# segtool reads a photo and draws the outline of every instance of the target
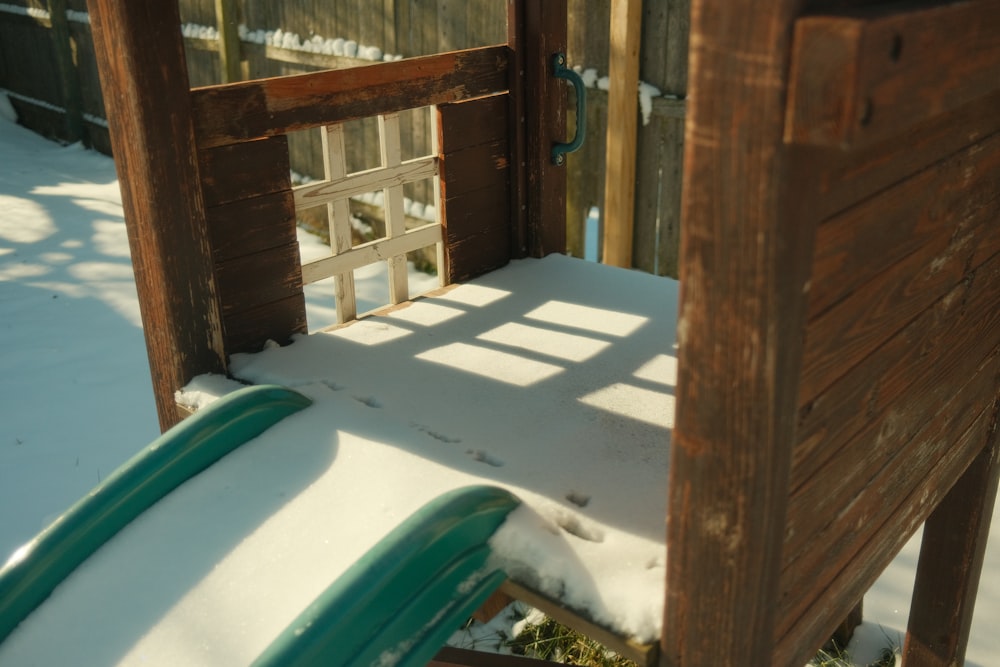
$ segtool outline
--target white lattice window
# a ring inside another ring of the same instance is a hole
[[[302,266],[303,283],[308,284],[328,278],[334,278],[338,323],[346,322],[357,318],[357,304],[354,285],[354,270],[383,261],[388,264],[389,298],[393,305],[410,299],[406,253],[436,245],[438,276],[445,276],[440,211],[435,207],[434,221],[407,227],[404,201],[404,184],[433,178],[434,202],[439,202],[440,187],[435,128],[430,134],[433,138],[432,154],[402,161],[399,114],[393,113],[377,117],[381,159],[380,167],[348,174],[343,124],[321,127],[324,161],[324,179],[294,188],[296,211],[326,205],[329,224],[330,256],[306,262]],[[379,189],[383,193],[386,236],[354,246],[352,241],[350,199]],[[436,116],[431,109],[432,123]]]

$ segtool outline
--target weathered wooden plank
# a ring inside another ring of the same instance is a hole
[[[284,135],[238,144],[199,151],[199,161],[205,205],[209,207],[271,193],[290,190],[290,179],[288,143]]]
[[[442,196],[447,199],[471,191],[491,186],[499,182],[504,182],[508,179],[509,163],[508,143],[504,140],[482,144],[459,150],[442,156],[440,166]]]
[[[937,251],[956,243],[952,239],[963,240],[969,228],[987,221],[1000,212],[1000,192],[995,175],[1000,166],[1000,133],[970,147],[863,202],[821,225],[817,231],[814,269],[809,300],[809,318],[815,318],[899,261],[932,244]]]
[[[280,300],[262,304],[237,312],[230,313],[227,317],[224,325],[227,350],[231,353],[245,352],[250,353],[260,351],[266,341],[272,340],[284,345],[290,342],[293,334],[306,333],[308,329],[305,314],[305,296],[300,292]]]
[[[224,319],[228,321],[230,315],[263,304],[284,299],[303,291],[298,243],[291,243],[257,253],[238,257],[217,264],[216,269],[220,306]]]
[[[937,413],[933,421],[904,448],[896,448],[906,456],[877,469],[865,488],[866,502],[848,504],[835,529],[819,535],[823,548],[807,551],[804,558],[789,563],[782,578],[783,596],[779,616],[784,622],[776,635],[777,647],[775,664],[801,664],[810,654],[801,647],[801,636],[830,632],[837,621],[876,579],[981,450],[990,426],[996,374],[1000,367],[1000,356],[994,354],[953,400]],[[835,468],[827,478],[838,477],[842,472]],[[809,526],[810,518],[803,516],[799,525]],[[809,506],[802,506],[801,514],[809,514]]]
[[[495,46],[446,53],[341,70],[326,71],[195,89],[192,93],[196,133],[199,147],[204,148],[249,140],[327,124],[440,103],[460,100],[504,90],[507,86],[507,47]]]
[[[666,596],[662,661],[678,667],[786,664],[772,659],[780,578],[780,559],[788,497],[788,480],[805,310],[804,292],[809,275],[814,226],[809,217],[799,215],[795,195],[810,191],[806,184],[788,182],[789,175],[806,178],[810,173],[791,174],[782,136],[791,25],[801,3],[792,1],[770,3],[766,12],[751,0],[732,0],[722,12],[715,2],[692,2],[691,61],[682,212],[686,227],[682,240],[680,278],[683,289],[678,326],[679,364],[675,428],[671,439]],[[797,638],[815,649],[828,638],[812,633]]]
[[[861,240],[869,234],[877,235],[881,220],[893,220],[892,205],[905,209],[908,197],[916,202],[918,210],[906,212],[939,221],[928,241],[897,262],[888,266],[831,307],[811,318],[806,341],[801,392],[802,399],[808,401],[868,355],[963,279],[980,245],[996,242],[992,222],[1000,209],[1000,198],[993,183],[987,177],[978,190],[980,196],[966,198],[960,189],[962,181],[937,180],[932,184],[912,179],[866,203],[868,214],[855,218],[857,224],[868,228]],[[835,262],[828,262],[824,274],[813,276],[813,285],[821,292],[825,283],[851,282],[851,272],[866,273],[865,262],[840,258]],[[950,199],[958,209],[954,212],[938,209],[939,204]],[[927,187],[931,196],[925,200],[920,186]],[[968,180],[975,178],[974,170],[968,173]]]
[[[796,22],[787,111],[786,141],[854,149],[898,134],[905,128],[959,107],[997,89],[1000,81],[1000,33],[994,27],[1000,23],[1000,1],[983,0],[907,9],[889,13],[883,7],[851,10],[840,14],[803,17]]]
[[[915,587],[903,653],[907,664],[942,666],[965,664],[965,655],[980,578],[1000,476],[1000,442],[998,438],[998,421],[1000,413],[1000,397],[994,405],[986,442],[982,451],[925,523],[915,582]]]
[[[294,204],[290,190],[239,200],[205,209],[213,259],[217,264],[240,256],[258,252],[294,242],[296,238],[296,220]]]
[[[510,213],[509,184],[505,181],[493,186],[468,192],[445,200],[443,219],[449,281],[453,283],[466,280],[507,264],[511,260]]]
[[[939,386],[932,401],[912,392],[897,400],[884,412],[873,417],[863,429],[841,447],[837,457],[798,486],[791,494],[794,510],[790,510],[784,552],[786,567],[799,569],[804,583],[814,570],[804,564],[828,567],[858,540],[864,531],[882,525],[876,518],[891,516],[897,501],[889,498],[909,493],[934,464],[933,452],[952,445],[947,435],[964,433],[975,417],[993,401],[996,387],[997,347],[994,343],[985,358],[980,360],[971,376],[967,371],[938,368],[935,375]],[[813,549],[816,539],[827,545],[826,549]],[[926,409],[929,402],[937,408],[932,411]]]
[[[1000,130],[1000,115],[994,111],[1000,106],[1000,93],[993,93],[950,113],[938,115],[905,131],[897,137],[868,147],[849,152],[827,149],[810,149],[810,162],[820,168],[819,191],[814,203],[816,215],[823,220],[960,150],[978,142]]]
[[[444,154],[453,153],[461,149],[487,143],[491,143],[507,139],[509,94],[502,93],[456,103],[443,104],[438,106],[439,120],[442,129],[440,134],[439,151]]]
[[[1000,259],[995,259],[968,280],[959,284],[880,348],[863,363],[851,368],[827,390],[801,406],[797,442],[793,455],[793,491],[802,483],[815,475],[874,418],[892,407],[895,402],[907,393],[913,394],[928,418],[948,392],[940,387],[940,377],[948,373],[969,376],[981,360],[1000,340],[1000,296],[995,287],[1000,278]]]
[[[178,421],[173,394],[197,374],[225,371],[225,352],[209,241],[199,182],[199,168],[180,30],[164,30],[162,26],[176,26],[180,23],[176,3],[122,3],[111,0],[89,0],[88,5],[111,134],[133,260],[161,429],[166,429]]]

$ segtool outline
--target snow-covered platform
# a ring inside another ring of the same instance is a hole
[[[232,358],[231,373],[245,382],[286,384],[311,397],[313,405],[281,422],[173,493],[119,534],[75,573],[0,646],[0,664],[90,664],[236,665],[250,663],[315,596],[403,518],[446,490],[480,482],[506,487],[524,502],[493,539],[494,553],[514,581],[555,600],[620,635],[645,643],[657,639],[663,617],[667,467],[676,365],[677,282],[555,255],[542,260],[521,260],[485,276],[327,332],[300,337],[290,345]],[[181,393],[182,402],[199,405],[237,385],[228,380],[203,376]]]

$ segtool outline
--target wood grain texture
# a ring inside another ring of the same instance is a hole
[[[728,2],[723,12],[716,2],[692,2],[688,113],[682,206],[681,289],[676,423],[671,444],[666,603],[661,664],[676,667],[783,664],[772,659],[789,470],[805,308],[804,295],[813,243],[813,223],[798,212],[789,192],[809,190],[784,183],[788,161],[782,140],[787,66],[792,24],[801,4],[793,1],[769,3],[767,12],[751,1]],[[810,633],[797,639],[814,650],[828,638]]]
[[[850,557],[850,566],[829,578],[809,579],[807,590],[818,595],[776,643],[774,664],[789,665],[803,664],[815,653],[815,649],[803,644],[801,637],[828,635],[836,626],[837,620],[847,614],[851,607],[851,600],[857,600],[871,586],[941,499],[946,491],[952,487],[980,450],[989,428],[992,409],[984,409],[964,434],[944,431],[929,437],[952,444],[933,466],[928,466],[928,460],[916,460],[917,468],[932,470],[910,495],[900,500],[899,508],[888,523],[874,529],[875,537]],[[788,589],[788,599],[799,596],[800,591]]]
[[[911,394],[911,408],[929,418],[940,402],[948,397],[949,389],[940,386],[941,378],[950,374],[957,378],[970,376],[980,362],[1000,340],[1000,297],[995,286],[1000,279],[1000,261],[995,260],[980,268],[968,279],[962,281],[861,364],[849,369],[828,389],[815,398],[801,404],[796,448],[793,454],[793,494],[804,481],[820,474],[825,467],[837,467],[834,459],[873,419],[884,414],[903,397]]]
[[[340,70],[333,70],[194,89],[192,94],[196,131],[200,148],[243,142],[257,138],[386,113],[464,99],[506,90],[508,52],[506,46],[495,46],[446,53]]]
[[[243,352],[251,353],[261,351],[266,341],[273,340],[283,345],[291,342],[291,334],[307,332],[304,295],[300,291],[283,299],[266,303],[229,313],[224,323],[226,349],[234,353]]]
[[[293,198],[290,189],[260,196],[235,201],[206,209],[207,222],[214,260],[220,262],[291,243],[296,240],[296,218]]]
[[[856,148],[899,134],[904,129],[941,113],[952,110],[1000,88],[1000,6],[998,0],[981,0],[887,11],[884,7],[857,9],[838,14],[803,17],[796,22],[791,69],[786,135],[788,142]]]
[[[809,318],[817,318],[857,290],[914,253],[958,251],[965,246],[970,253],[974,246],[971,228],[987,223],[1000,212],[1000,191],[996,189],[995,174],[1000,167],[1000,135],[993,136],[929,167],[864,201],[822,224],[817,232],[815,264],[809,299]]]
[[[966,277],[980,248],[997,242],[993,222],[1000,211],[1000,192],[996,192],[995,179],[989,176],[979,200],[972,191],[967,198],[961,191],[961,181],[940,180],[927,188],[932,198],[924,201],[915,181],[904,183],[900,191],[886,191],[886,197],[905,210],[904,198],[908,203],[916,202],[917,211],[905,211],[903,219],[928,216],[934,229],[927,241],[895,263],[891,264],[825,311],[811,319],[806,336],[801,395],[807,401],[831,384],[846,371],[858,364]],[[883,263],[876,257],[867,257],[865,261],[838,262],[828,273],[813,276],[818,288],[823,281],[852,283],[851,273],[874,273]],[[865,228],[864,234],[876,248],[881,222],[894,218],[892,210],[881,197],[874,210],[858,219]],[[927,210],[948,200],[947,190],[954,188],[958,194],[954,216]]]
[[[848,152],[832,149],[810,149],[811,161],[821,170],[818,177],[819,191],[814,203],[816,216],[825,219],[874,194],[995,133],[1000,130],[1000,115],[995,112],[1000,106],[1000,92],[995,92],[950,113],[941,114],[923,123],[914,126],[895,137],[867,147]]]
[[[449,282],[466,280],[506,264],[512,256],[511,239],[518,233],[512,227],[517,223],[510,215],[511,188],[510,147],[505,134],[510,126],[508,116],[510,105],[509,94],[492,96],[438,107],[439,144],[441,173],[440,191]]]
[[[178,421],[173,394],[198,373],[225,371],[222,329],[199,179],[199,171],[181,32],[161,28],[180,24],[176,3],[121,3],[110,0],[89,0],[88,5],[126,220],[160,424],[164,430]]]
[[[288,145],[287,137],[282,135],[239,144],[201,150],[199,154],[200,173],[205,206],[211,207],[243,199],[287,190],[291,187]]]
[[[545,2],[529,1],[524,3],[523,37],[518,46],[524,50],[523,92],[525,123],[525,140],[522,158],[526,172],[526,231],[525,246],[530,256],[540,257],[553,252],[564,252],[566,245],[566,169],[552,164],[551,149],[554,144],[566,141],[566,97],[564,93],[565,81],[554,77],[553,56],[567,49],[567,0],[546,0]]]

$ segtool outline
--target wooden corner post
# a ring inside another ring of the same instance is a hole
[[[540,257],[553,252],[564,252],[566,247],[566,167],[554,165],[551,155],[552,145],[566,141],[566,119],[567,95],[564,81],[554,77],[553,56],[567,50],[567,0],[508,0],[508,44],[512,52],[510,81],[512,137],[516,138],[511,154],[521,176],[512,189],[512,220],[516,221],[513,242],[514,257],[532,256]]]
[[[782,141],[791,29],[801,3],[791,0],[769,2],[696,0],[692,2],[689,103],[685,134],[680,278],[679,361],[675,426],[671,446],[666,597],[661,664],[673,667],[770,665],[774,643],[789,477],[807,285],[814,231],[790,211],[787,182],[788,155]]]
[[[88,0],[95,48],[130,245],[160,425],[164,430],[178,421],[173,393],[199,372],[223,371],[225,366],[221,326],[201,192],[187,76],[177,2],[122,2],[115,0]]]

